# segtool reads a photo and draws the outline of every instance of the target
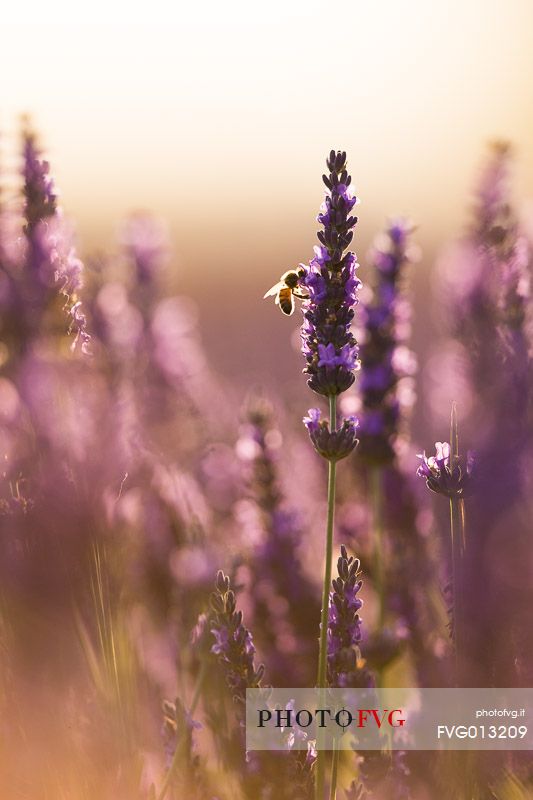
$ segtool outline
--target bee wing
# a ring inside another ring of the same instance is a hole
[[[263,299],[266,299],[267,297],[277,295],[279,291],[285,284],[281,281],[280,281],[268,290],[263,297]]]

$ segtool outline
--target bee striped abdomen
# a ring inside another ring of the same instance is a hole
[[[291,315],[294,310],[294,302],[293,298],[292,289],[288,287],[284,287],[279,290],[278,299],[280,308],[283,313],[287,315]]]

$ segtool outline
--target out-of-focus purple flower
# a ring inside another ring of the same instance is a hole
[[[242,612],[236,610],[235,594],[230,587],[230,578],[219,570],[215,583],[216,591],[211,594],[212,625],[211,632],[214,636],[215,642],[212,647],[212,652],[216,655],[224,670],[227,683],[233,695],[233,699],[241,706],[241,712],[246,698],[246,688],[259,688],[264,672],[264,665],[255,666],[255,649],[250,632],[244,625]]]
[[[166,759],[166,768],[169,769],[172,763],[176,748],[180,743],[183,748],[183,752],[191,760],[193,749],[193,731],[201,729],[201,725],[191,717],[184,707],[180,700],[177,698],[175,702],[163,701],[163,713],[162,736]]]
[[[358,645],[361,640],[361,622],[358,612],[363,604],[358,595],[362,585],[360,578],[360,562],[352,556],[348,557],[346,549],[343,544],[337,566],[338,577],[332,581],[332,589],[329,599],[327,645],[328,683],[333,688],[365,688],[373,685],[372,677],[364,667]]]
[[[137,353],[142,343],[143,321],[141,313],[129,300],[125,286],[119,282],[108,282],[99,290],[96,300],[94,312],[100,338],[114,357],[123,361]]]
[[[249,567],[251,571],[250,588],[256,641],[262,652],[269,654],[269,674],[274,684],[290,686],[304,685],[313,678],[309,671],[316,648],[316,629],[314,620],[320,613],[319,601],[314,583],[307,576],[302,566],[300,547],[306,543],[301,519],[286,503],[280,481],[278,456],[282,449],[282,435],[274,423],[273,411],[268,401],[261,397],[254,397],[248,403],[245,422],[236,448],[243,462],[245,480],[250,496],[249,520],[246,524],[247,539],[255,542],[251,549]]]
[[[511,145],[505,141],[494,141],[491,146],[491,156],[485,164],[478,181],[475,199],[475,217],[473,227],[473,234],[480,241],[487,243],[500,244],[505,235],[505,228],[508,221],[510,212],[509,201],[509,170],[511,154]]]
[[[517,648],[530,655],[521,663],[532,663],[533,639],[525,610],[531,607],[530,581],[525,553],[530,540],[528,502],[531,492],[527,482],[531,437],[532,381],[530,332],[527,327],[530,255],[513,206],[508,177],[511,163],[509,146],[500,143],[494,146],[484,165],[481,182],[476,191],[474,213],[468,234],[460,243],[459,256],[442,265],[450,277],[439,288],[439,305],[448,293],[449,334],[461,341],[470,395],[464,426],[481,464],[475,475],[475,494],[470,498],[466,524],[467,546],[462,554],[460,612],[461,639],[469,646],[463,650],[464,685],[516,685],[516,681],[527,681],[525,675],[518,676]],[[428,482],[441,474],[440,466],[422,463],[422,473]],[[441,368],[438,381],[444,381]]]
[[[50,220],[56,216],[57,206],[52,180],[49,174],[49,163],[41,158],[34,135],[26,130],[23,135],[23,156],[22,171],[24,183],[23,190],[25,199],[23,212],[25,221],[24,230],[27,245],[26,262],[26,270],[29,282],[28,291],[33,290],[31,297],[34,304],[39,286],[53,286],[55,270],[52,265],[56,251],[56,238],[49,228]]]
[[[459,461],[451,468],[450,455],[450,445],[446,442],[435,443],[436,455],[428,458],[425,453],[418,455],[422,462],[417,471],[418,476],[424,478],[429,489],[436,493],[442,494],[450,498],[463,498],[471,488],[471,478],[474,461],[473,454],[469,452],[466,459],[466,465],[462,465]]]
[[[503,427],[521,425],[527,412],[528,379],[531,365],[531,348],[526,328],[530,289],[530,247],[521,230],[512,207],[509,188],[510,146],[499,141],[493,145],[491,154],[484,168],[475,199],[475,212],[469,235],[461,244],[465,255],[456,259],[455,271],[471,276],[470,281],[458,280],[458,290],[450,289],[450,319],[455,333],[474,356],[470,370],[472,383],[483,398],[482,413],[487,416],[488,423],[501,431]],[[505,404],[509,413],[504,420],[497,411],[489,421],[490,408],[496,403]]]
[[[289,752],[289,758],[286,764],[288,789],[292,800],[308,800],[312,791],[312,783],[313,771],[317,756],[316,741],[308,739],[308,734],[297,725],[295,727],[287,728],[286,745]],[[301,746],[301,742],[307,742],[307,749],[293,750],[297,741]],[[291,699],[285,706],[285,710],[294,712],[294,703]]]
[[[120,241],[126,253],[135,266],[137,279],[141,284],[150,283],[161,271],[169,256],[169,246],[167,234],[162,224],[155,219],[149,213],[138,212],[129,216],[123,224],[120,233]]]
[[[346,169],[346,153],[331,151],[327,163],[329,174],[322,177],[329,191],[317,220],[325,227],[317,235],[321,245],[314,247],[315,255],[307,267],[303,265],[305,273],[300,282],[301,286],[307,288],[309,297],[303,305],[304,321],[302,327],[302,351],[306,359],[305,372],[309,375],[308,384],[314,391],[325,396],[335,396],[346,390],[354,381],[354,370],[357,364],[357,345],[350,328],[360,282],[355,274],[358,265],[354,254],[346,251],[353,237],[353,229],[358,219],[350,213],[357,201],[350,187],[351,179]]]
[[[409,332],[408,320],[409,309],[402,293],[402,284],[405,267],[413,258],[413,249],[409,243],[412,225],[409,221],[399,218],[390,222],[384,235],[377,240],[372,253],[372,259],[377,275],[377,283],[372,300],[364,305],[362,310],[363,332],[360,351],[361,361],[360,391],[362,403],[360,432],[360,456],[370,463],[380,465],[391,463],[395,456],[395,445],[399,430],[402,398],[414,396],[400,392],[401,382],[416,371],[416,359],[403,342]]]
[[[56,196],[53,181],[50,175],[50,168],[49,163],[41,158],[36,143],[34,134],[29,131],[25,131],[23,137],[23,161],[24,195],[25,199],[24,214],[26,222],[25,233],[30,236],[34,228],[42,221],[54,215],[56,211]]]
[[[70,319],[68,332],[75,335],[70,348],[74,351],[79,344],[82,353],[89,354],[90,350],[91,337],[87,329],[87,321],[79,295],[83,285],[83,277],[84,265],[77,255],[73,242],[72,234],[61,214],[59,210],[45,225],[39,226],[36,230],[36,236],[41,240],[43,251],[47,253],[45,261],[50,270],[51,285],[56,286],[64,298],[64,308]]]
[[[82,310],[78,293],[82,286],[83,264],[76,254],[72,241],[72,235],[57,205],[57,199],[49,172],[49,164],[41,158],[32,133],[25,131],[23,142],[24,214],[25,224],[24,229],[26,244],[23,258],[25,267],[17,281],[18,302],[24,315],[29,313],[25,329],[30,337],[38,332],[42,316],[53,300],[54,293],[58,290],[64,299],[64,310],[69,321],[69,333],[75,334],[71,349],[75,349],[79,343],[83,353],[89,352],[90,336],[87,331],[86,318]]]
[[[357,434],[358,420],[354,415],[343,419],[341,427],[337,430],[331,431],[327,420],[321,419],[321,413],[319,409],[313,408],[308,410],[308,415],[303,420],[315,449],[320,455],[330,461],[338,461],[348,456],[358,444]]]

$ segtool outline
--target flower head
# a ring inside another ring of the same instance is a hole
[[[26,130],[23,135],[23,163],[22,170],[25,200],[24,209],[24,267],[19,283],[20,305],[30,307],[31,312],[28,316],[27,331],[30,336],[35,336],[47,310],[54,303],[57,292],[62,295],[64,311],[68,320],[68,332],[73,334],[72,351],[80,344],[82,352],[89,353],[90,336],[87,331],[86,320],[78,295],[83,283],[83,264],[76,254],[72,233],[58,206],[53,182],[49,172],[49,164],[41,156],[33,133]]]
[[[346,153],[331,151],[327,163],[329,174],[322,176],[328,192],[317,219],[324,229],[317,233],[320,244],[314,248],[314,257],[307,266],[303,265],[305,272],[300,282],[302,287],[307,290],[309,297],[304,303],[304,320],[301,333],[302,341],[302,351],[306,359],[304,371],[309,375],[308,384],[314,391],[325,396],[335,396],[346,390],[353,383],[358,353],[356,342],[351,331],[353,308],[357,301],[356,296],[360,283],[355,273],[358,266],[354,253],[345,252],[353,237],[353,229],[358,219],[350,214],[357,200],[351,189],[351,179],[346,169]]]
[[[317,452],[325,458],[331,461],[337,461],[346,457],[354,450],[358,443],[356,436],[357,432],[358,420],[354,415],[343,419],[341,427],[331,432],[327,420],[322,420],[320,409],[314,408],[308,410],[308,416],[304,417],[303,421],[307,428],[312,442]]]
[[[450,446],[448,442],[437,442],[435,445],[436,455],[428,458],[425,453],[418,455],[422,462],[418,468],[417,475],[426,479],[426,483],[429,489],[435,492],[451,498],[460,498],[465,496],[471,486],[471,478],[474,460],[472,453],[468,452],[465,467],[459,461],[451,467]]]
[[[230,578],[219,571],[215,583],[216,591],[211,594],[211,607],[213,615],[211,632],[215,640],[211,649],[213,654],[217,655],[225,673],[228,686],[232,690],[235,703],[244,704],[246,697],[246,688],[259,688],[265,667],[261,664],[256,670],[255,663],[255,647],[249,630],[244,626],[242,612],[236,610],[235,594],[230,587]]]
[[[332,581],[332,589],[329,599],[327,642],[328,682],[333,688],[361,688],[373,686],[370,674],[365,669],[358,646],[361,639],[361,621],[358,613],[363,604],[358,595],[362,585],[359,568],[361,563],[352,556],[348,557],[346,549],[343,544],[337,564],[338,577]]]
[[[54,215],[56,211],[56,197],[53,181],[49,173],[49,163],[41,158],[36,144],[35,137],[30,131],[25,131],[23,135],[23,164],[22,168],[24,183],[24,194],[25,198],[24,213],[26,224],[25,231],[28,236],[38,224],[43,220]]]

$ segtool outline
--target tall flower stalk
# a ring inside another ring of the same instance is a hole
[[[86,320],[78,294],[83,284],[83,265],[76,253],[71,236],[59,206],[48,162],[42,158],[33,133],[27,129],[23,133],[23,162],[22,166],[24,202],[23,213],[24,217],[25,251],[20,279],[18,304],[20,314],[25,315],[27,341],[23,344],[27,348],[40,333],[47,309],[51,307],[58,293],[63,301],[63,312],[68,322],[68,333],[73,335],[71,350],[75,350],[78,345],[83,353],[89,353],[91,337],[87,331]],[[24,306],[29,306],[30,314]]]
[[[277,456],[281,435],[274,424],[273,410],[267,400],[261,397],[252,397],[247,405],[246,414],[237,446],[237,451],[245,466],[245,478],[248,492],[257,512],[260,531],[253,549],[249,564],[251,575],[250,587],[255,632],[260,651],[271,654],[268,665],[270,675],[274,685],[308,685],[313,665],[309,663],[316,644],[314,620],[320,611],[315,585],[306,576],[299,557],[299,546],[302,541],[302,524],[298,516],[285,501]]]
[[[462,626],[463,562],[465,550],[465,526],[464,497],[471,485],[472,457],[469,453],[464,468],[459,455],[457,415],[455,402],[452,407],[450,431],[450,443],[436,442],[436,456],[428,458],[424,454],[420,456],[422,463],[418,469],[418,476],[425,478],[429,490],[448,497],[450,506],[450,536],[452,571],[453,608],[452,615],[452,633],[455,646],[456,673],[455,677],[456,685],[460,686],[463,673],[461,660],[463,640]]]
[[[219,570],[216,580],[216,591],[211,594],[211,606],[213,619],[211,632],[216,640],[211,649],[222,665],[228,686],[232,693],[233,700],[237,704],[239,721],[244,718],[244,708],[246,697],[246,689],[259,687],[264,673],[264,665],[255,666],[255,649],[250,632],[244,625],[242,612],[236,610],[235,594],[230,586],[230,578]]]
[[[383,528],[384,506],[383,489],[384,469],[394,462],[396,454],[395,447],[401,420],[400,384],[413,370],[414,355],[406,348],[405,341],[409,326],[409,306],[403,297],[404,269],[412,259],[412,249],[409,242],[412,226],[407,220],[399,218],[390,222],[384,234],[375,243],[371,256],[377,279],[372,300],[362,307],[363,339],[361,346],[361,369],[360,390],[361,396],[360,457],[368,467],[374,536],[374,574],[379,603],[378,628],[383,629],[386,612],[386,593],[384,559],[384,532]]]
[[[355,379],[354,372],[358,364],[358,350],[351,328],[360,282],[356,276],[357,261],[354,253],[348,251],[357,218],[351,214],[357,200],[351,188],[351,178],[347,170],[346,153],[331,151],[327,161],[328,174],[322,177],[328,191],[317,219],[323,228],[316,234],[320,244],[314,248],[315,255],[308,265],[301,265],[299,288],[308,293],[303,305],[302,351],[306,360],[304,371],[308,376],[308,384],[311,389],[329,400],[329,421],[322,420],[320,409],[310,409],[304,421],[315,449],[328,463],[327,519],[317,684],[319,688],[327,688],[327,674],[328,603],[331,581],[337,461],[347,456],[356,446],[357,419],[350,417],[337,421],[337,397],[351,386]],[[325,781],[325,765],[324,752],[319,750],[316,771],[315,798],[323,800]]]
[[[358,613],[364,603],[358,596],[362,585],[359,560],[347,554],[346,546],[342,545],[337,563],[337,576],[332,582],[329,598],[328,621],[328,651],[327,655],[328,683],[333,688],[372,688],[375,684],[374,677],[366,667],[359,648],[361,637],[361,619]],[[333,751],[330,787],[330,800],[335,800],[339,760],[339,750],[336,746]]]

